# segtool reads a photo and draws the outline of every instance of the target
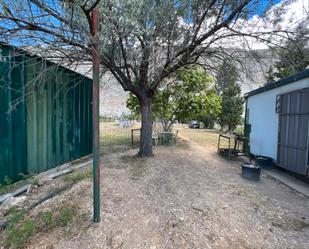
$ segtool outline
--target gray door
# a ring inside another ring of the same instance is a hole
[[[309,87],[301,90],[286,93],[278,96],[278,100],[279,106],[277,106],[277,110],[279,113],[279,125],[278,148],[278,153],[277,164],[281,167],[302,175],[308,175],[308,161],[309,153],[308,155],[309,119]]]

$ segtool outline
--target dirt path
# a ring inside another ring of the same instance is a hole
[[[44,205],[55,205],[62,200],[69,198],[73,203],[77,203],[81,210],[86,211],[86,221],[75,229],[74,233],[59,229],[47,234],[40,234],[31,240],[29,248],[106,248],[141,249],[186,248],[190,249],[225,248],[235,249],[248,248],[309,248],[309,200],[288,188],[264,176],[259,183],[248,182],[240,177],[239,164],[227,162],[218,157],[212,147],[207,148],[191,142],[187,144],[183,142],[175,148],[159,147],[155,149],[155,157],[147,159],[132,157],[136,151],[131,151],[121,154],[114,154],[105,156],[102,165],[102,223],[94,225],[91,224],[92,197],[91,180],[84,180],[75,185],[71,190]]]

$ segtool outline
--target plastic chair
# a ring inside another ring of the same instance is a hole
[[[155,145],[157,146],[158,144],[158,138],[159,138],[157,134],[153,133],[152,134],[152,140],[153,140]]]

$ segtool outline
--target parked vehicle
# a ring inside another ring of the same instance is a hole
[[[194,129],[194,128],[198,128],[199,130],[200,126],[200,123],[197,121],[192,120],[192,121],[189,122],[188,127]]]

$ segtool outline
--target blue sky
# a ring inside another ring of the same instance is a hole
[[[260,1],[258,8],[258,10],[256,14],[260,15],[263,14],[263,13],[267,7],[270,2],[274,3],[272,4],[277,4],[281,2],[283,0],[271,0],[273,1],[265,0],[260,0],[259,3]]]

